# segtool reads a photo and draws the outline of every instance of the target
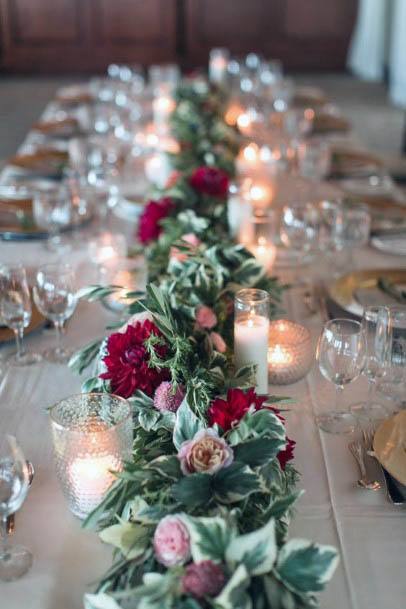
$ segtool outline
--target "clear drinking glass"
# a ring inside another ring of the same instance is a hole
[[[378,315],[376,334],[376,350],[378,362],[382,367],[382,377],[380,385],[381,391],[396,401],[397,405],[402,409],[406,407],[406,399],[405,395],[406,381],[406,306],[391,306],[387,307],[380,307]]]
[[[382,307],[366,307],[364,311],[361,323],[362,329],[365,336],[366,352],[365,366],[362,373],[368,378],[368,393],[366,401],[352,405],[351,410],[357,417],[370,420],[380,420],[386,417],[388,413],[384,406],[374,401],[377,383],[382,376],[383,368],[378,359],[376,349],[378,316]]]
[[[354,256],[354,251],[367,245],[369,241],[371,225],[371,216],[368,207],[360,205],[356,208],[351,208],[342,207],[341,212],[338,216],[335,225],[334,241],[336,251],[344,255],[343,264],[353,268],[357,265]]]
[[[322,140],[315,140],[311,139],[306,141],[301,142],[298,147],[297,154],[299,172],[302,177],[308,178],[314,180],[319,181],[326,177],[330,169],[331,157],[330,145],[326,142]]]
[[[25,269],[20,265],[0,265],[0,317],[3,321],[5,325],[13,330],[15,335],[17,352],[11,363],[21,366],[30,365],[39,362],[41,358],[39,354],[25,351],[23,340],[24,330],[30,323],[32,311],[30,295]]]
[[[105,494],[116,479],[114,473],[121,470],[124,462],[130,459],[133,439],[132,414],[131,408],[126,399],[106,393],[90,393],[71,396],[58,403],[50,409],[51,428],[57,476],[70,509],[78,518],[85,518],[102,500]]]
[[[74,272],[68,264],[51,264],[40,267],[36,276],[36,284],[33,290],[34,300],[40,312],[54,323],[57,335],[57,346],[45,352],[44,357],[51,362],[60,363],[64,363],[68,361],[72,352],[62,347],[62,338],[63,324],[73,313],[76,307],[77,299],[75,288],[75,279]]]
[[[8,541],[8,517],[20,509],[27,495],[30,477],[28,464],[21,450],[13,436],[6,436],[1,443],[0,450],[0,511],[1,529],[0,552],[0,581],[11,581],[19,578],[27,572],[32,565],[33,558],[31,552],[23,546],[17,545],[10,545]]]
[[[318,215],[317,210],[312,204],[303,202],[293,202],[283,208],[280,231],[281,235],[281,239],[284,245],[300,254],[305,254],[317,247],[318,237]]]
[[[354,432],[358,421],[349,410],[342,409],[340,405],[341,396],[345,385],[350,383],[359,377],[364,367],[366,346],[365,335],[359,322],[346,319],[335,319],[326,323],[319,341],[317,349],[317,357],[322,375],[328,380],[336,385],[336,403],[333,410],[323,412],[315,418],[319,427],[325,431],[338,434]]]
[[[58,252],[66,249],[67,243],[62,238],[60,234],[61,230],[69,226],[71,222],[72,212],[71,200],[65,188],[58,188],[48,191],[36,192],[33,201],[33,212],[35,221],[38,226],[49,233],[49,237],[46,243],[47,249]]]

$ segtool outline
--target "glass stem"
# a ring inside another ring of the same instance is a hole
[[[63,322],[59,321],[55,321],[54,323],[56,331],[57,341],[56,350],[59,355],[62,351],[62,340]]]
[[[24,342],[23,343],[24,330],[23,326],[18,327],[20,328],[14,330],[15,334],[16,342],[16,347],[17,353],[16,355],[17,359],[21,359],[21,357],[23,357],[25,353]]]
[[[8,520],[6,515],[1,516],[0,529],[0,559],[6,555],[8,547]]]
[[[342,399],[342,395],[344,390],[344,386],[342,385],[336,385],[335,405],[335,410],[338,411],[340,410],[341,403]]]
[[[369,378],[368,381],[368,390],[366,402],[366,408],[369,409],[372,403],[375,392],[376,386],[374,379]]]

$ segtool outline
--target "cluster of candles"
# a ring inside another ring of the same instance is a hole
[[[269,295],[266,291],[255,289],[243,289],[238,292],[235,298],[234,348],[236,368],[251,365],[255,366],[256,389],[259,394],[268,394],[268,384],[282,385],[294,382],[304,377],[312,366],[313,354],[310,333],[306,328],[288,320],[269,321]]]

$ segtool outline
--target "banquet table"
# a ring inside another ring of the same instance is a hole
[[[323,379],[316,364],[305,379],[289,386],[270,386],[270,393],[290,396],[295,400],[286,414],[288,435],[296,440],[295,463],[302,476],[299,486],[306,491],[299,501],[290,534],[296,537],[306,537],[338,547],[341,559],[337,572],[320,599],[322,609],[403,609],[406,605],[406,540],[405,511],[389,503],[383,491],[369,492],[356,487],[358,473],[355,462],[348,449],[348,437],[325,434],[317,428],[313,417],[333,400],[334,387]],[[36,466],[34,482],[23,507],[16,517],[16,529],[12,540],[24,544],[33,551],[34,561],[31,571],[17,582],[0,583],[0,609],[79,609],[82,605],[83,593],[93,591],[92,585],[111,564],[111,550],[100,542],[95,532],[82,530],[80,521],[69,512],[56,478],[54,469],[47,408],[62,398],[80,391],[82,380],[65,366],[43,362],[37,365],[23,368],[5,367],[0,371],[0,394],[1,434],[15,434],[27,457]],[[68,347],[77,348],[104,335],[106,325],[117,318],[99,303],[81,302],[67,326],[64,342]],[[0,263],[22,262],[31,272],[40,264],[51,260],[41,242],[0,242]],[[322,314],[310,315],[303,298],[303,287],[288,289],[284,297],[285,316],[308,327],[315,345],[323,323]],[[91,227],[83,227],[81,243],[69,254],[69,261],[76,269],[79,287],[96,281],[95,269],[88,260],[87,245]],[[357,256],[357,268],[369,268],[402,266],[403,258],[383,254],[365,247]],[[43,327],[25,338],[27,348],[39,351],[55,342],[54,332]],[[359,379],[346,388],[345,399],[349,404],[365,397],[366,381]],[[328,264],[302,267],[308,278],[329,274]],[[123,231],[129,240],[135,228],[130,222],[114,218],[115,229]],[[0,351],[3,362],[15,346],[7,343]],[[326,184],[320,187],[331,193],[332,186]],[[299,185],[290,185],[292,192],[300,190]],[[45,116],[52,114],[52,104],[46,111]],[[2,176],[3,181],[7,179],[7,167]],[[282,280],[288,277],[281,271]]]

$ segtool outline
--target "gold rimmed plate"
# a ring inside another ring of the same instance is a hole
[[[395,480],[406,486],[406,411],[400,411],[397,415],[385,420],[380,424],[375,433],[373,443],[374,454],[380,463]]]
[[[355,271],[342,276],[330,284],[327,289],[329,298],[344,311],[358,317],[361,317],[366,306],[378,306],[399,304],[397,300],[387,293],[383,291],[378,287],[378,283],[381,278],[399,290],[406,289],[406,270],[398,269],[372,269],[370,270]]]
[[[32,314],[30,323],[24,331],[24,335],[30,334],[36,330],[45,323],[45,319],[35,306],[33,304],[32,310]],[[0,345],[9,342],[13,341],[15,338],[14,332],[9,328],[2,325],[0,319]]]

